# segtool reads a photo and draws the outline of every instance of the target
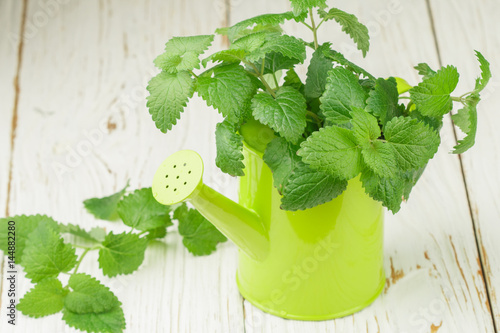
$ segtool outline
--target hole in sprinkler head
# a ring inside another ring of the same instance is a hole
[[[173,168],[176,168],[176,165],[174,165]]]
[[[169,185],[166,185],[166,188],[169,188]]]
[[[177,176],[176,179],[179,179],[179,176]]]
[[[191,174],[191,171],[188,171],[188,174]]]
[[[184,185],[188,184],[186,183],[188,182],[184,182]]]
[[[183,166],[186,166],[187,164],[188,163],[184,163]]]
[[[174,192],[175,191],[178,189],[174,188]]]
[[[164,178],[168,178],[168,174],[164,176],[166,177]]]

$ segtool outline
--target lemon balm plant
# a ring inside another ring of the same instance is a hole
[[[428,162],[438,150],[443,117],[458,103],[462,106],[451,119],[467,135],[454,149],[453,153],[463,153],[474,145],[477,122],[476,107],[491,75],[488,61],[476,51],[482,75],[477,79],[474,90],[456,97],[451,95],[457,86],[459,74],[454,66],[447,66],[434,71],[424,62],[415,67],[423,80],[413,88],[400,78],[378,78],[348,60],[328,42],[319,44],[316,31],[331,21],[336,21],[352,39],[365,57],[369,47],[368,29],[354,16],[336,8],[327,8],[325,0],[291,0],[292,11],[279,14],[265,14],[248,19],[227,28],[216,29],[216,33],[228,37],[230,48],[208,55],[204,54],[214,39],[214,35],[175,37],[166,43],[165,51],[153,61],[162,71],[149,82],[148,108],[157,127],[163,132],[170,130],[180,117],[188,101],[195,92],[223,115],[224,121],[216,125],[217,166],[224,172],[234,176],[244,176],[244,145],[263,154],[263,160],[272,171],[275,186],[281,195],[281,209],[292,211],[308,209],[330,201],[343,193],[350,179],[359,178],[366,193],[394,213],[400,209],[402,201],[407,199]],[[280,27],[286,21],[294,21],[312,31],[311,40],[307,41],[285,34]],[[305,81],[300,79],[294,68],[305,62],[307,47],[313,50]]]

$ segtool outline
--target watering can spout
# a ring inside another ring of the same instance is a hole
[[[184,201],[188,201],[209,221],[244,252],[253,259],[262,260],[266,257],[269,251],[269,240],[267,231],[258,214],[236,203],[203,183],[202,179],[203,173],[203,162],[201,158],[196,152],[189,150],[182,150],[168,157],[158,168],[154,177],[152,189],[153,195],[157,201],[165,205],[172,205]]]

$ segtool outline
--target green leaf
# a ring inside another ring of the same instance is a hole
[[[452,99],[450,95],[458,85],[459,75],[456,68],[452,66],[442,67],[434,76],[425,79],[415,87],[409,90],[411,99],[415,104],[420,113],[425,116],[430,116],[438,118],[451,111],[453,106]]]
[[[418,65],[414,67],[418,72],[418,74],[423,76],[424,79],[426,79],[430,78],[436,74],[436,71],[432,70],[428,64],[426,63],[419,63]]]
[[[286,74],[284,78],[284,86],[289,86],[295,89],[300,92],[304,89],[304,85],[294,69],[289,69]]]
[[[171,209],[167,206],[160,204],[153,196],[151,188],[143,188],[137,190],[123,198],[118,205],[118,213],[124,224],[129,226],[138,230],[144,231],[172,225],[169,213]]]
[[[492,76],[489,63],[479,51],[475,51],[479,62],[480,63],[481,75],[476,84],[475,91],[478,92],[482,91],[485,88]]]
[[[290,175],[300,161],[302,160],[297,154],[298,146],[292,145],[283,138],[277,137],[270,142],[267,146],[263,156],[264,162],[268,165],[272,172],[274,181],[274,186],[278,189],[279,193],[282,193]]]
[[[197,90],[199,95],[206,101],[209,106],[213,106],[218,109],[221,114],[229,121],[233,123],[237,123],[245,119],[249,113],[251,100],[255,93],[256,87],[243,67],[237,64],[231,64],[227,65],[219,65],[205,72],[197,78]]]
[[[123,311],[120,306],[115,306],[109,311],[98,313],[87,313],[81,314],[75,313],[65,308],[63,310],[63,315],[62,319],[71,327],[73,327],[82,331],[91,332],[122,333],[126,326]]]
[[[303,131],[306,126],[306,101],[302,94],[293,88],[288,86],[284,86],[279,88],[276,92],[276,99],[269,94],[264,92],[257,93],[254,97],[252,101],[253,116],[262,123],[269,126],[292,143],[297,143],[302,136]]]
[[[328,45],[328,48],[324,46],[323,52],[326,57],[337,63],[341,65],[348,70],[359,75],[362,75],[367,78],[374,81],[376,80],[374,76],[362,68],[353,63],[348,60],[340,53],[336,51],[331,49],[331,43],[326,43],[322,45]]]
[[[321,96],[324,92],[327,80],[328,72],[332,69],[333,65],[333,61],[324,55],[324,49],[330,49],[330,44],[323,44],[315,50],[312,56],[308,69],[306,83],[304,89],[304,93],[306,97],[311,98],[317,98]]]
[[[200,68],[199,63],[199,55],[203,53],[212,43],[214,39],[214,35],[198,35],[200,36],[178,37],[174,37],[167,42],[165,46],[165,52],[156,58],[154,62],[157,67],[169,73],[174,74],[181,71],[187,71]]]
[[[347,186],[347,181],[337,179],[332,176],[320,171],[314,170],[304,163],[300,162],[294,171],[290,175],[289,179],[284,188],[281,209],[292,211],[308,209],[332,200],[344,192]]]
[[[75,266],[77,259],[74,248],[69,244],[65,244],[58,231],[58,225],[54,226],[51,222],[44,221],[40,221],[38,225],[28,237],[24,251],[22,261],[26,273],[26,277],[30,278],[34,283],[50,277],[57,277],[62,272],[67,272]]]
[[[381,136],[381,131],[378,124],[377,118],[362,109],[354,107],[350,113],[352,118],[351,122],[353,126],[353,134],[356,139],[357,143],[363,147],[365,145]]]
[[[147,89],[150,94],[147,98],[147,106],[158,129],[165,133],[175,125],[188,101],[193,96],[194,88],[194,81],[189,73],[185,71],[183,71],[173,74],[165,72],[161,72],[150,80]]]
[[[25,315],[32,317],[37,318],[57,313],[63,309],[65,295],[66,295],[68,291],[64,289],[61,282],[56,278],[51,277],[43,280],[36,284],[34,288],[27,292],[15,307]]]
[[[241,50],[245,52],[245,55],[252,52],[256,51],[261,48],[265,41],[268,36],[278,36],[278,33],[257,32],[245,36],[240,38],[236,40],[231,44],[230,49],[237,50]]]
[[[336,67],[329,71],[325,91],[320,99],[321,103],[320,107],[327,120],[328,121],[334,124],[343,124],[349,122],[351,118],[350,112],[354,106],[363,109],[366,104],[367,94],[361,85],[359,84],[358,79],[355,74],[342,67]]]
[[[342,30],[350,36],[353,41],[357,44],[357,48],[362,51],[364,58],[370,47],[369,39],[369,35],[368,28],[364,25],[358,21],[357,17],[353,15],[336,8],[332,8],[327,12],[323,10],[319,10],[319,14],[321,18],[325,20],[329,20],[333,19],[342,26]]]
[[[330,126],[313,133],[308,139],[301,144],[301,149],[297,152],[302,157],[304,162],[308,164],[313,168],[317,170],[323,171],[337,178],[348,180],[358,175],[362,169],[361,149],[357,144],[356,139],[352,131],[347,129],[334,126]]]
[[[387,122],[395,117],[403,116],[404,106],[399,104],[399,96],[396,81],[393,77],[386,80],[382,78],[377,79],[374,90],[370,91],[367,101],[367,111],[371,113],[379,119],[384,127]]]
[[[64,225],[59,223],[59,228],[61,233],[68,233],[86,240],[100,243],[104,240],[106,233],[105,229],[99,227],[95,227],[88,231],[82,229],[79,225],[69,224]]]
[[[295,58],[291,58],[284,56],[280,53],[276,52],[273,52],[266,54],[265,58],[264,67],[264,74],[271,74],[275,73],[280,70],[285,69],[294,68],[292,67],[300,61]],[[259,60],[259,61],[254,64],[260,70],[263,60]],[[253,68],[251,68],[251,72],[254,72]]]
[[[99,313],[108,311],[121,304],[118,299],[109,289],[94,278],[86,274],[78,273],[70,276],[68,286],[73,290],[67,294],[64,303],[64,307],[71,312],[80,314],[89,313]]]
[[[394,213],[397,213],[400,209],[403,198],[404,184],[401,179],[394,177],[385,178],[381,177],[369,170],[364,170],[361,175],[361,181],[366,192],[369,196],[378,201],[382,202],[382,204]]]
[[[148,241],[146,238],[140,238],[137,234],[123,233],[114,235],[111,231],[106,237],[102,244],[103,246],[99,251],[99,267],[102,268],[104,275],[112,277],[121,274],[129,274],[137,270],[144,260],[144,255]]]
[[[173,217],[179,220],[179,234],[183,236],[183,245],[194,255],[207,255],[215,251],[217,244],[221,242],[225,242],[228,239],[222,234],[218,230],[195,209],[188,209],[184,202],[183,204],[176,209]]]
[[[167,233],[166,227],[160,227],[158,228],[152,229],[148,231],[148,233],[146,237],[149,240],[160,239],[165,237]]]
[[[42,222],[50,226],[54,230],[58,230],[58,223],[51,218],[45,215],[34,215],[30,216],[22,215],[17,215],[12,217],[2,218],[0,220],[0,248],[5,254],[11,256],[8,252],[8,243],[9,221],[15,221],[15,251],[14,256],[16,264],[22,264],[22,259],[26,245],[27,240],[30,235],[37,227]]]
[[[245,50],[241,49],[227,49],[229,50],[224,50],[214,53],[208,57],[202,60],[202,64],[205,68],[206,67],[209,61],[216,62],[236,63],[238,64],[244,60],[246,54]]]
[[[129,185],[129,180],[126,185],[123,189],[116,193],[112,195],[106,197],[100,198],[93,198],[85,200],[83,203],[87,211],[99,219],[112,221],[118,219],[117,209],[117,205],[125,193]]]
[[[467,135],[464,139],[458,141],[458,145],[455,146],[453,152],[455,154],[462,154],[473,146],[475,142],[476,133],[477,129],[477,102],[464,106],[464,108],[460,109],[456,115],[452,115],[452,119],[455,124]]]
[[[314,7],[326,8],[326,0],[290,0],[294,15],[299,15],[305,12]]]
[[[306,54],[305,45],[303,41],[296,38],[292,36],[275,34],[266,34],[264,43],[259,46],[249,53],[246,58],[251,62],[255,62],[265,57],[269,53],[279,53],[286,57],[296,60],[301,63],[305,60]]]
[[[286,13],[274,14],[265,14],[253,17],[242,21],[230,27],[225,31],[219,29],[215,31],[218,33],[228,34],[227,35],[230,41],[233,41],[239,37],[241,32],[242,32],[247,28],[256,25],[263,25],[278,26],[282,24],[288,20],[294,20],[298,22],[304,21],[307,15],[303,14],[299,16],[295,16],[292,12],[284,12]]]
[[[363,147],[362,152],[363,160],[367,166],[379,176],[382,177],[393,177],[399,171],[395,154],[393,149],[390,144],[386,143],[376,140],[371,143],[367,146]]]
[[[440,138],[438,133],[428,126],[418,120],[407,117],[398,117],[393,119],[387,123],[384,129],[384,135],[387,142],[393,149],[395,153],[397,163],[401,171],[405,171],[420,168],[426,165],[429,159],[432,158],[437,151],[440,143]]]
[[[244,176],[243,168],[244,169],[243,159],[244,157],[242,152],[243,148],[243,137],[235,132],[235,126],[226,121],[217,124],[215,133],[217,152],[216,161],[216,165],[224,172],[234,176]]]

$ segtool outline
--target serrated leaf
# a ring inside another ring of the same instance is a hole
[[[62,319],[71,327],[73,327],[82,331],[99,333],[103,332],[110,333],[122,333],[126,326],[124,315],[121,306],[116,306],[109,311],[98,313],[87,313],[81,314],[75,313],[65,308],[63,310],[63,315]]]
[[[290,0],[294,15],[299,15],[305,12],[314,7],[325,8],[326,8],[326,0]]]
[[[158,129],[165,133],[169,130],[176,124],[188,101],[193,96],[194,88],[194,81],[189,73],[185,71],[182,71],[174,74],[162,72],[150,80],[147,89],[150,94],[147,98],[147,106]]]
[[[61,233],[68,233],[86,240],[97,242],[101,242],[104,240],[106,233],[105,229],[98,227],[93,228],[89,231],[82,229],[79,225],[69,224],[64,225],[59,223],[59,228]]]
[[[184,204],[177,208],[174,214],[174,218],[178,219],[179,223],[179,234],[183,236],[183,244],[188,250],[190,252],[195,255],[207,255],[215,251],[217,244],[221,242],[225,242],[228,239],[221,233],[195,209],[188,209],[186,205]]]
[[[432,70],[430,66],[426,63],[419,63],[418,65],[414,67],[418,72],[418,74],[423,76],[423,79],[427,79],[435,75],[436,73],[436,71]]]
[[[397,164],[396,157],[394,151],[390,145],[377,140],[368,145],[363,147],[362,152],[363,160],[368,167],[379,176],[389,178],[394,176],[399,170]]]
[[[407,117],[398,117],[393,119],[387,123],[384,129],[384,133],[385,139],[395,152],[396,159],[399,169],[402,171],[421,168],[427,164],[428,160],[432,158],[437,151],[440,143],[440,138],[438,133],[428,126],[418,120]]]
[[[257,50],[262,47],[262,46],[266,40],[266,37],[271,36],[278,36],[278,33],[257,32],[242,37],[236,40],[231,44],[230,49],[237,50],[243,50],[247,54]]]
[[[476,133],[477,129],[477,102],[465,106],[459,110],[457,114],[452,116],[453,121],[467,136],[463,139],[458,141],[458,144],[454,147],[453,154],[462,154],[473,146],[475,142]]]
[[[244,176],[243,168],[244,169],[243,159],[244,157],[242,152],[243,148],[243,137],[236,132],[234,127],[235,126],[226,121],[217,124],[215,133],[217,152],[216,161],[216,165],[224,172],[234,176]]]
[[[286,13],[272,14],[266,14],[260,15],[241,21],[230,27],[225,31],[230,41],[233,41],[239,37],[241,32],[250,27],[254,25],[265,25],[278,26],[284,23],[285,21],[294,19],[297,22],[303,21],[307,15],[303,14],[299,16],[295,16],[292,12],[284,12]],[[216,31],[224,32],[220,30]]]
[[[415,104],[420,113],[425,116],[429,116],[439,118],[450,111],[451,111],[453,106],[450,94],[454,91],[458,83],[459,75],[456,68],[452,66],[445,67],[442,67],[435,75],[424,80],[415,87],[409,90],[411,99]]]
[[[475,91],[478,92],[482,91],[485,88],[492,76],[489,63],[479,51],[474,51],[476,52],[476,56],[479,62],[480,63],[481,75],[476,84]]]
[[[29,216],[23,215],[16,215],[16,216],[4,218],[0,218],[0,248],[6,256],[8,253],[8,243],[9,221],[15,221],[15,256],[14,254],[16,264],[22,264],[22,259],[27,240],[31,233],[38,227],[39,223],[43,222],[50,226],[54,231],[59,229],[58,223],[51,218],[45,215],[33,215]]]
[[[56,278],[46,278],[35,285],[31,290],[26,293],[16,306],[17,309],[27,316],[37,318],[57,313],[63,309],[65,295],[67,294],[67,290],[63,289],[62,283]]]
[[[352,118],[351,122],[353,126],[353,134],[356,139],[357,143],[363,147],[365,145],[381,136],[381,131],[378,124],[377,118],[370,114],[364,110],[353,106],[353,109],[350,113]]]
[[[160,239],[165,237],[167,233],[166,227],[160,227],[158,228],[152,229],[148,231],[148,233],[146,237],[149,240]]]
[[[367,78],[374,81],[377,79],[374,76],[362,68],[353,63],[348,60],[340,53],[336,51],[331,49],[331,43],[326,43],[322,45],[328,45],[328,48],[324,48],[323,52],[326,57],[337,63],[341,65],[348,70],[359,75],[362,75]]]
[[[96,279],[86,274],[78,273],[70,276],[68,286],[72,289],[66,296],[64,303],[64,307],[71,312],[80,314],[89,313],[99,313],[111,310],[115,307],[121,305],[118,299],[109,289],[109,288],[103,285]]]
[[[280,70],[285,69],[294,68],[292,67],[300,62],[295,58],[291,58],[284,56],[280,53],[276,52],[273,52],[266,54],[265,58],[264,67],[264,74],[271,74],[275,73]],[[260,70],[263,60],[259,60],[259,61],[254,64]],[[255,72],[252,67],[250,72]]]
[[[328,72],[327,82],[324,93],[320,99],[321,103],[320,108],[326,118],[326,120],[334,124],[343,124],[349,122],[351,118],[350,113],[353,107],[364,109],[366,104],[367,94],[361,85],[359,84],[358,79],[355,74],[342,67],[336,67]]]
[[[148,242],[147,238],[141,238],[136,234],[123,233],[119,234],[114,234],[112,232],[106,236],[106,237],[99,252],[99,266],[103,271],[104,275],[112,277],[121,274],[129,274],[137,270],[144,260],[144,255]]]
[[[321,18],[325,20],[329,20],[333,19],[342,26],[342,31],[348,34],[351,38],[356,44],[358,49],[362,51],[364,58],[370,47],[369,38],[370,40],[368,29],[367,27],[358,21],[357,17],[353,15],[336,8],[332,8],[327,12],[323,10],[319,10],[319,14]]]
[[[245,50],[241,49],[227,49],[229,50],[224,50],[217,52],[202,60],[202,64],[205,68],[206,67],[209,61],[215,62],[236,63],[238,64],[244,60],[246,54]]]
[[[274,185],[278,190],[281,194],[292,172],[301,160],[297,153],[296,153],[299,147],[291,144],[284,138],[279,137],[272,140],[267,146],[263,156],[264,162],[268,165],[272,172],[274,181]]]
[[[366,110],[376,116],[384,126],[391,118],[402,116],[404,111],[404,107],[398,103],[399,99],[399,94],[397,88],[396,80],[392,77],[386,80],[382,78],[376,80],[375,88],[369,92],[369,97],[366,102],[367,106]]]
[[[304,162],[308,164],[313,168],[317,170],[323,171],[337,178],[348,180],[355,177],[361,172],[362,168],[361,150],[352,131],[347,129],[334,126],[330,126],[313,133],[306,141],[302,142],[301,148],[297,153],[302,157]]]
[[[161,227],[166,227],[172,225],[169,213],[170,213],[170,207],[160,204],[153,196],[151,188],[143,188],[137,190],[123,198],[118,205],[118,213],[124,224],[136,229],[137,230],[145,231]]]
[[[171,38],[165,45],[165,52],[156,58],[154,62],[157,67],[169,73],[176,73],[180,71],[187,71],[200,68],[199,64],[200,62],[199,57],[212,43],[214,39],[214,35],[198,35],[200,36],[176,37]]]
[[[302,94],[290,86],[282,86],[276,92],[276,99],[269,94],[264,92],[257,93],[254,97],[252,101],[253,116],[262,123],[269,126],[289,141],[296,144],[302,136],[303,131],[306,126],[306,101]]]
[[[252,62],[256,62],[261,59],[265,57],[269,53],[279,53],[284,56],[289,58],[294,59],[301,63],[306,59],[306,53],[305,46],[304,42],[292,36],[275,34],[265,34],[265,42],[246,55],[246,58]]]
[[[206,101],[209,106],[214,106],[229,121],[233,123],[237,123],[245,119],[249,113],[251,100],[255,93],[256,87],[243,67],[237,64],[231,64],[227,65],[220,65],[213,68],[200,75],[197,80],[197,90],[199,95]]]
[[[123,189],[116,193],[106,197],[100,198],[93,198],[85,200],[83,203],[88,212],[95,216],[96,218],[106,220],[112,221],[118,219],[117,209],[117,205],[125,193],[125,192],[129,185],[129,180],[126,185]]]
[[[58,231],[58,225],[54,226],[51,222],[41,221],[36,228],[30,234],[27,240],[23,255],[22,262],[26,273],[26,277],[30,278],[34,283],[50,277],[57,277],[62,272],[67,272],[75,266],[77,258],[74,248],[69,244],[65,244]]]
[[[400,209],[403,198],[404,184],[401,180],[396,177],[383,178],[368,170],[364,170],[361,175],[360,179],[367,194],[374,199],[381,202],[386,207],[394,213],[397,213]]]
[[[286,183],[281,201],[281,209],[292,211],[308,209],[332,200],[344,192],[347,186],[347,181],[337,179],[326,173],[312,169],[307,165],[300,161],[294,171],[290,174],[288,182]]]
[[[308,69],[306,81],[304,89],[304,93],[306,97],[311,98],[319,98],[324,92],[327,81],[328,72],[332,69],[333,65],[333,61],[325,56],[324,53],[325,49],[330,49],[330,44],[323,44],[315,50],[312,56]]]

